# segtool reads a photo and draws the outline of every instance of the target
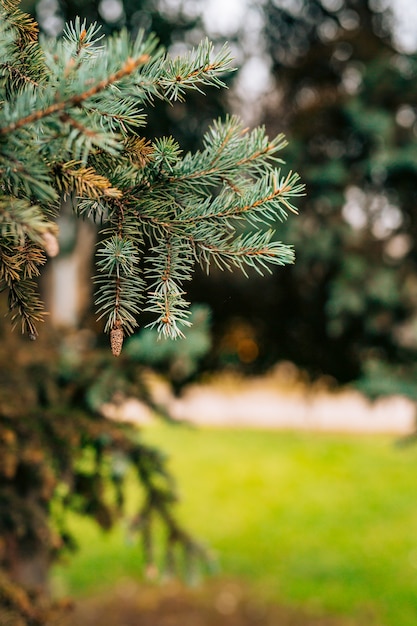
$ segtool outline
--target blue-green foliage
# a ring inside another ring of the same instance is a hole
[[[125,352],[127,356],[138,362],[148,364],[157,368],[161,368],[170,375],[171,379],[177,382],[182,382],[194,374],[198,369],[200,362],[207,354],[211,347],[210,322],[210,311],[206,305],[191,305],[190,321],[192,325],[188,331],[186,338],[179,338],[175,343],[159,336],[155,329],[143,329],[128,340],[126,345]]]
[[[0,69],[0,171],[2,178],[0,197],[0,229],[4,238],[2,258],[15,267],[15,276],[0,269],[1,288],[10,290],[13,321],[22,318],[22,328],[36,337],[36,324],[41,318],[39,298],[30,290],[31,297],[24,298],[16,285],[27,276],[26,262],[17,253],[24,241],[41,266],[48,248],[44,240],[58,235],[55,222],[61,196],[73,196],[76,214],[103,224],[97,252],[96,303],[98,315],[114,343],[129,334],[135,330],[142,309],[154,314],[150,325],[167,338],[183,337],[183,328],[190,326],[190,312],[184,285],[191,279],[196,263],[208,271],[212,263],[222,268],[252,268],[261,273],[273,264],[293,263],[293,248],[276,240],[271,224],[297,212],[291,200],[304,192],[296,173],[281,173],[282,160],[277,156],[286,143],[282,135],[270,140],[262,127],[249,132],[234,115],[215,121],[203,137],[203,149],[186,155],[172,136],[146,141],[142,135],[146,120],[145,109],[158,99],[168,102],[182,101],[190,90],[201,92],[207,86],[224,87],[222,75],[231,69],[231,57],[227,45],[217,51],[208,39],[187,54],[174,59],[167,55],[153,35],[146,36],[141,31],[133,41],[126,30],[105,40],[95,24],[88,26],[79,19],[66,27],[62,40],[38,39],[36,25],[10,1],[0,4],[2,63]]]

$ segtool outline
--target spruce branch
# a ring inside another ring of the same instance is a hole
[[[34,340],[38,336],[37,323],[44,321],[45,312],[43,304],[39,296],[36,284],[33,280],[27,279],[18,279],[7,284],[8,292],[8,306],[11,318],[12,327],[16,326],[20,323],[22,333],[27,332],[30,339]],[[0,285],[0,290],[3,291],[5,287]]]
[[[258,274],[263,275],[265,271],[271,273],[271,265],[283,265],[293,263],[295,258],[294,252],[292,247],[277,241],[272,240],[275,234],[273,230],[269,230],[261,234],[251,233],[234,238],[230,237],[220,238],[216,243],[214,238],[208,241],[193,240],[196,256],[200,264],[208,272],[213,261],[221,269],[231,270],[233,266],[237,268],[248,277],[245,266],[253,268]]]
[[[229,116],[224,120],[216,120],[203,137],[204,150],[194,153],[188,153],[178,164],[170,181],[180,184],[184,181],[188,184],[193,183],[195,190],[201,193],[211,193],[211,188],[227,180],[229,184],[234,184],[234,178],[243,174],[247,178],[269,173],[275,164],[284,162],[276,155],[288,144],[283,135],[279,135],[271,140],[267,136],[263,127],[257,128],[248,134],[248,128],[243,128],[241,121],[235,116]]]
[[[225,190],[213,199],[207,199],[201,203],[197,210],[188,205],[184,211],[174,220],[173,224],[190,221],[194,223],[205,221],[213,221],[245,218],[256,223],[260,221],[264,223],[278,219],[282,222],[287,216],[287,211],[297,214],[297,210],[291,201],[291,197],[297,197],[304,194],[304,186],[298,183],[299,175],[290,171],[284,179],[279,171],[272,171],[268,177],[248,186],[247,181],[242,180],[237,191],[234,185],[231,194],[227,188],[231,186],[228,180]],[[245,186],[245,192],[242,191]]]
[[[52,180],[48,166],[42,159],[38,159],[33,163],[33,156],[28,152],[27,147],[24,143],[17,138],[13,136],[9,145],[0,152],[0,175],[3,181],[3,192],[14,196],[18,198],[36,198],[42,203],[49,203],[49,206],[54,207],[58,196],[51,184]]]
[[[99,100],[99,108],[94,104],[86,102],[84,106],[92,113],[96,115],[98,119],[105,118],[109,128],[114,132],[121,131],[128,136],[132,133],[136,133],[139,128],[146,125],[146,117],[140,108],[139,109],[135,99],[126,97],[122,98],[115,94],[107,95]],[[94,102],[97,103],[97,97]]]
[[[63,34],[65,47],[69,50],[72,59],[76,59],[78,63],[86,56],[92,58],[102,54],[104,47],[98,43],[103,40],[104,34],[100,32],[101,27],[95,23],[88,25],[84,19],[81,23],[79,16],[76,16],[75,21],[67,23],[64,28]],[[75,72],[75,63],[73,63],[74,70]]]
[[[43,244],[44,240],[44,233],[51,232],[56,235],[58,230],[56,224],[52,223],[39,206],[32,204],[26,200],[13,197],[0,198],[0,232],[1,236],[4,240],[8,240],[17,248],[24,246],[26,238],[38,243]]]
[[[123,195],[120,190],[112,186],[108,179],[97,173],[93,167],[86,167],[82,165],[82,161],[76,161],[74,160],[64,163],[56,169],[57,178],[56,179],[58,189],[62,193],[64,197],[75,192],[76,195],[83,198],[87,198],[95,200],[102,197],[109,198],[119,198]]]
[[[186,55],[173,59],[167,54],[162,54],[162,49],[144,68],[137,76],[135,82],[139,95],[145,102],[152,103],[155,98],[160,98],[169,102],[176,101],[183,101],[187,91],[192,90],[204,93],[203,87],[213,86],[219,88],[226,86],[221,77],[226,72],[232,72],[230,51],[227,45],[223,46],[221,50],[216,53],[212,43],[207,39],[200,43],[198,47]]]
[[[153,254],[151,261],[151,266],[146,269],[146,275],[151,282],[148,294],[148,306],[146,310],[155,314],[157,318],[147,326],[151,328],[157,328],[159,334],[166,338],[174,339],[184,336],[180,326],[191,326],[188,318],[190,314],[188,303],[184,299],[185,293],[182,288],[182,283],[191,279],[193,265],[191,248],[189,243],[174,235],[167,232],[151,250]]]
[[[6,287],[19,279],[21,271],[21,261],[18,254],[16,252],[7,242],[3,240],[0,246],[0,283],[2,286],[1,291],[3,291]]]
[[[115,209],[111,218],[116,228],[117,232],[101,242],[97,252],[97,269],[99,274],[95,279],[98,295],[96,302],[99,319],[106,318],[105,332],[117,331],[118,341],[123,340],[124,333],[131,334],[138,325],[136,318],[141,310],[141,304],[144,296],[145,286],[141,274],[140,264],[142,237],[132,227],[131,220],[126,218],[126,209],[120,201],[114,200],[113,202]],[[112,232],[112,228],[107,228],[102,233]]]
[[[29,84],[35,87],[39,87],[39,83],[30,76],[26,74],[23,68],[17,66],[8,62],[0,64],[0,69],[2,76],[8,75],[10,87],[19,89],[19,87]]]
[[[98,250],[97,255],[99,259],[98,266],[103,274],[114,275],[118,278],[124,275],[127,276],[133,274],[135,265],[138,263],[137,251],[132,241],[118,235],[110,238],[102,243]]]
[[[138,325],[137,318],[141,311],[140,300],[141,290],[138,291],[138,278],[129,276],[117,277],[113,275],[109,277],[97,276],[94,281],[97,289],[98,296],[95,302],[97,308],[98,320],[105,319],[104,332],[109,332],[116,328],[123,328],[124,333],[129,334],[133,333],[135,329]]]
[[[161,88],[164,95],[168,100],[183,100],[186,90],[196,90],[203,94],[202,85],[207,86],[226,87],[225,83],[220,79],[220,75],[224,74],[225,70],[231,71],[231,58],[228,46],[224,45],[219,52],[215,55],[213,43],[206,39],[200,43],[197,49],[193,50],[187,55],[173,59],[166,57],[162,76],[158,82],[158,86]]]
[[[0,135],[5,135],[44,118],[71,108],[77,107],[90,98],[96,95],[111,85],[121,80],[125,77],[133,73],[139,66],[145,64],[149,59],[149,55],[143,53],[138,59],[128,58],[121,69],[82,93],[75,94],[65,100],[51,104],[47,107],[33,112],[18,120],[0,128]]]
[[[18,284],[36,276],[45,254],[55,255],[58,247],[55,223],[59,198],[73,196],[75,215],[87,217],[102,225],[97,251],[96,302],[98,319],[103,319],[105,331],[110,333],[113,353],[119,355],[123,337],[134,331],[143,308],[155,316],[150,324],[169,339],[181,336],[190,322],[185,288],[197,262],[208,271],[212,262],[223,269],[269,271],[271,266],[294,262],[293,248],[275,240],[274,227],[297,210],[294,202],[303,192],[297,173],[282,173],[280,153],[287,143],[282,134],[270,140],[263,127],[248,130],[234,114],[215,121],[204,135],[201,150],[184,154],[173,136],[147,140],[139,131],[146,123],[144,107],[158,97],[168,102],[183,99],[187,91],[224,86],[222,75],[231,68],[230,52],[225,45],[218,53],[207,39],[188,54],[173,59],[160,48],[154,36],[146,37],[142,31],[132,42],[126,30],[105,40],[96,24],[90,26],[78,19],[66,27],[62,40],[38,40],[32,24],[19,10],[13,0],[0,0],[0,54],[0,210],[0,280],[9,293],[14,318],[21,313],[24,327],[36,337],[35,322],[42,317],[32,284],[28,284],[30,295],[25,301]]]
[[[39,30],[38,25],[34,18],[28,14],[23,12],[19,9],[20,1],[10,0],[1,0],[1,13],[10,27],[15,28],[18,33],[18,37],[16,38],[15,42],[19,49],[24,50],[32,43],[37,42]]]
[[[46,263],[45,249],[45,245],[42,246],[30,241],[26,241],[24,245],[20,246],[17,250],[16,259],[19,264],[23,278],[31,280],[40,276],[41,270],[40,268]],[[44,244],[44,238],[41,243]]]
[[[142,137],[128,137],[124,144],[124,153],[129,160],[131,164],[136,165],[142,169],[154,158],[154,148],[151,142]]]
[[[172,511],[172,506],[177,500],[175,486],[170,475],[166,471],[161,454],[154,448],[138,446],[134,453],[137,460],[136,465],[141,484],[145,486],[146,496],[131,524],[131,532],[141,532],[144,557],[147,574],[152,578],[157,571],[157,561],[155,551],[155,539],[152,531],[154,518],[159,518],[163,523],[166,530],[166,559],[163,574],[168,577],[178,573],[182,566],[186,568],[187,573],[191,578],[195,573],[193,565],[200,564],[209,565],[210,559],[207,550],[193,538],[176,519]],[[175,551],[177,548],[182,554],[177,555]]]
[[[25,241],[22,245],[16,246],[8,239],[2,239],[0,247],[0,279],[6,286],[10,286],[21,279],[31,279],[40,276],[40,268],[45,262],[45,251],[38,245],[28,240]]]

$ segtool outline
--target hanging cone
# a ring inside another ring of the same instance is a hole
[[[120,355],[122,349],[124,334],[122,328],[118,327],[112,329],[110,333],[110,342],[112,353],[116,357]]]

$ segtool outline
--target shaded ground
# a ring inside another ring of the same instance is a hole
[[[177,586],[168,586],[160,588],[145,588],[127,580],[111,593],[79,601],[64,626],[365,626],[376,625],[370,616],[354,619],[308,614],[298,610],[272,605],[267,606],[259,603],[238,583],[230,582],[208,586],[196,591]]]

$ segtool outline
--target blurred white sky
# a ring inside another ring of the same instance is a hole
[[[247,9],[250,0],[205,0],[203,12],[206,26],[210,31],[227,36],[233,32],[242,25],[245,21],[248,22]],[[405,52],[413,52],[417,50],[417,4],[416,0],[374,0],[374,5],[383,8],[390,6],[393,10],[395,23],[394,30],[397,40]],[[291,3],[287,0],[282,0],[276,4],[287,5]],[[333,1],[334,6],[339,3]],[[171,0],[175,4],[177,0]],[[262,5],[262,0],[258,1]]]
[[[246,18],[248,7],[248,0],[208,0],[204,5],[203,12],[205,24],[210,31],[221,34],[226,36],[236,31],[240,27]]]
[[[405,52],[415,52],[417,49],[417,2],[414,0],[388,0],[394,11],[395,25],[394,30],[397,40]]]
[[[259,13],[254,5],[262,5],[264,0],[162,0],[161,9],[174,14],[182,7],[189,15],[202,13],[208,34],[216,34],[226,38],[234,33],[239,29],[244,29],[247,33],[259,31],[260,23]],[[394,35],[400,47],[408,53],[417,51],[417,0],[370,0],[376,10],[391,6],[394,14]],[[54,36],[58,34],[62,28],[62,19],[58,14],[58,0],[40,0],[37,7],[37,12],[47,33]],[[117,22],[123,14],[123,5],[121,0],[102,0],[99,4],[99,11],[108,22]],[[340,8],[341,0],[322,0],[327,8],[336,10]],[[289,7],[298,5],[301,0],[276,0],[277,5]]]

